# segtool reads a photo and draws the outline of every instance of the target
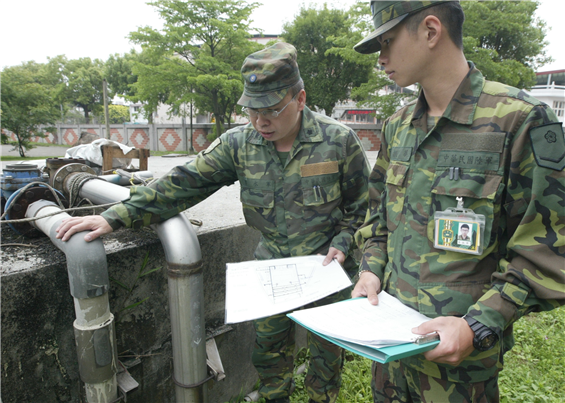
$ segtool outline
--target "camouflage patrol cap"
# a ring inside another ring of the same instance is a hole
[[[297,52],[294,46],[280,41],[279,43],[250,55],[246,58],[242,67],[241,72],[244,79],[244,91],[237,104],[256,109],[270,107],[280,102],[286,95],[289,89],[301,80],[299,69],[297,63]]]
[[[356,51],[363,54],[368,54],[377,52],[381,50],[381,44],[377,39],[379,36],[393,28],[408,16],[416,12],[448,0],[416,1],[379,1],[371,0],[371,9],[375,31],[353,47]]]

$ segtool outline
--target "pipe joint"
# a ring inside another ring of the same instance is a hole
[[[203,268],[202,259],[196,262],[191,264],[177,264],[168,262],[168,276],[172,278],[178,278],[185,277],[201,273]]]
[[[79,358],[79,371],[81,379],[84,383],[96,384],[105,382],[112,378],[117,371],[117,364],[115,360],[117,353],[114,332],[114,317],[110,313],[110,318],[102,324],[98,326],[87,327],[79,326],[76,322],[73,324],[77,349],[77,354]]]

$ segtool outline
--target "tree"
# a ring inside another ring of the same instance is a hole
[[[108,105],[109,115],[109,124],[122,124],[130,121],[130,114],[129,107],[122,105]]]
[[[130,34],[130,38],[133,42],[141,45],[148,58],[143,62],[135,62],[132,71],[138,76],[138,80],[133,86],[136,92],[134,100],[143,101],[146,114],[152,113],[160,102],[170,105],[173,113],[186,116],[185,105],[192,102],[199,111],[213,113],[216,123],[216,134],[222,133],[224,121],[230,122],[230,117],[237,107],[237,102],[243,89],[240,69],[245,57],[261,47],[257,44],[248,40],[249,18],[257,3],[249,3],[233,0],[201,1],[159,0],[149,4],[156,7],[165,22],[163,30],[159,31],[146,26]]]
[[[133,67],[136,62],[140,62],[143,63],[143,57],[142,53],[138,53],[134,48],[130,52],[122,55],[117,54],[111,55],[104,65],[104,74],[108,83],[111,96],[112,97],[116,95],[127,96],[134,96],[135,94],[133,84],[137,83],[137,75],[133,73]]]
[[[33,148],[30,142],[31,137],[37,136],[44,137],[44,131],[39,129],[39,125],[54,125],[60,116],[60,112],[57,107],[50,87],[42,83],[42,65],[32,62],[28,62],[21,65],[5,68],[2,73],[1,100],[1,127],[14,133],[17,140],[14,144],[21,157],[25,157],[25,151]],[[54,130],[52,126],[43,130]]]
[[[351,89],[363,83],[368,81],[376,62],[376,57],[359,57],[354,54],[352,47],[356,40],[361,40],[361,34],[356,27],[357,19],[345,11],[337,9],[329,9],[325,3],[321,9],[302,7],[292,23],[288,23],[283,26],[282,38],[296,47],[298,54],[297,59],[307,94],[307,104],[324,110],[327,115],[331,114],[337,102],[349,99]]]
[[[63,71],[66,81],[66,99],[72,104],[83,109],[86,123],[90,123],[90,113],[98,114],[102,112],[103,106],[103,62],[98,59],[91,60],[89,57],[66,61]]]
[[[463,27],[464,45],[464,52],[467,59],[473,61],[487,79],[501,82],[515,87],[528,89],[535,84],[535,71],[552,59],[546,55],[544,48],[547,44],[545,37],[546,24],[542,21],[535,19],[534,14],[539,5],[539,1],[467,1],[461,3],[466,15],[466,20]]]
[[[334,46],[325,53],[339,55],[342,59],[354,64],[367,66],[369,72],[367,78],[355,87],[351,88],[350,98],[357,102],[357,106],[373,108],[378,119],[385,119],[396,111],[401,105],[403,99],[414,96],[410,92],[396,86],[378,66],[378,53],[367,55],[356,52],[352,47],[374,30],[370,17],[369,2],[358,0],[347,12],[351,25],[349,30],[340,33],[336,36],[331,35],[326,39]]]

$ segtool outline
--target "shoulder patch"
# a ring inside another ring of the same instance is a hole
[[[565,167],[565,140],[563,128],[560,122],[535,127],[530,130],[530,136],[536,161],[539,166],[559,171],[563,170]]]
[[[221,144],[221,138],[219,137],[213,141],[207,149],[203,151],[203,154],[207,154],[211,152],[218,146]]]

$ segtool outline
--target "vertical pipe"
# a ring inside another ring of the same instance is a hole
[[[117,399],[117,350],[114,326],[114,318],[110,311],[108,296],[109,282],[105,250],[101,239],[86,243],[83,236],[73,237],[65,243],[56,238],[56,229],[64,218],[71,218],[66,212],[34,221],[32,225],[49,236],[54,245],[63,251],[66,255],[71,295],[74,299],[76,319],[73,324],[77,349],[80,376],[85,385],[86,396],[89,403],[110,403]],[[57,205],[49,201],[39,200],[28,207],[26,217],[30,218],[61,211]]]

